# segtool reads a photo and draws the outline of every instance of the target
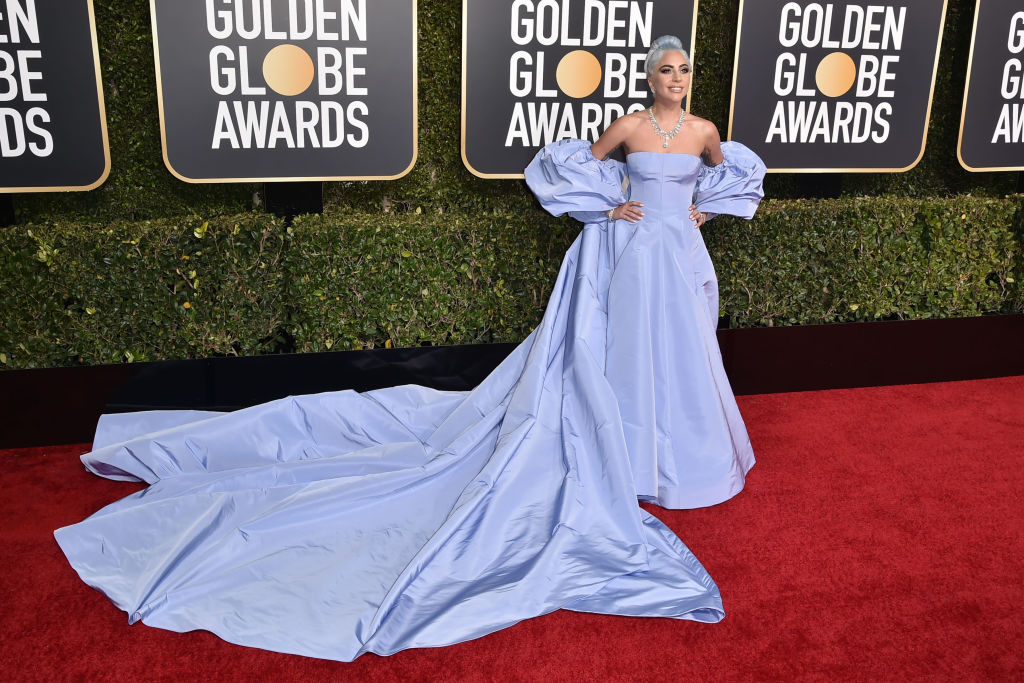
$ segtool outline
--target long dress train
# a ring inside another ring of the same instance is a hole
[[[637,496],[674,507],[711,505],[739,491],[754,458],[717,352],[713,269],[687,211],[696,184],[700,209],[750,217],[759,200],[763,167],[752,153],[735,143],[725,143],[726,163],[708,170],[691,155],[633,154],[627,158],[631,196],[645,202],[646,219],[637,224],[607,221],[600,212],[624,201],[622,164],[596,161],[584,141],[562,141],[542,150],[526,173],[528,182],[546,209],[573,212],[587,224],[566,254],[540,326],[492,373],[471,392],[441,392],[413,385],[362,393],[346,391],[291,397],[227,414],[191,411],[135,413],[102,418],[92,452],[81,457],[88,470],[104,477],[145,481],[151,485],[54,534],[76,572],[139,622],[180,632],[204,628],[230,642],[346,662],[365,652],[383,653],[464,641],[556,609],[717,622],[724,614],[718,589],[700,563],[668,528],[636,505]]]

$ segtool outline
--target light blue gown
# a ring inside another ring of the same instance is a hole
[[[628,156],[629,196],[645,204],[641,223],[607,222],[602,212],[625,201],[623,164],[594,160],[587,142],[569,139],[545,147],[526,170],[527,181],[545,208],[557,214],[571,211],[586,224],[566,255],[540,326],[487,378],[471,392],[443,392],[415,386],[291,397],[227,414],[187,411],[104,416],[99,425],[93,451],[81,457],[89,470],[107,478],[146,481],[150,486],[54,534],[78,575],[139,622],[180,632],[204,628],[233,643],[347,662],[367,651],[380,654],[465,641],[555,609],[716,622],[724,616],[720,594],[707,572],[671,530],[637,506],[637,497],[674,508],[720,503],[740,490],[754,456],[722,367],[714,332],[717,311],[715,277],[704,243],[687,214],[695,188],[700,210],[751,217],[760,199],[764,166],[748,149],[725,142],[725,163],[709,169],[692,155],[640,153]]]

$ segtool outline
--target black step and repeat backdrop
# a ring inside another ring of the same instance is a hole
[[[105,181],[110,169],[110,162],[92,0],[8,0],[0,4],[0,192],[32,192],[93,189]]]
[[[762,157],[770,170],[787,172],[856,171],[893,172],[910,170],[923,155],[947,0],[893,0],[869,2],[816,2],[785,0],[741,0],[729,137],[747,144]]]
[[[522,172],[540,146],[568,137],[595,140],[618,116],[650,106],[644,63],[652,39],[667,34],[677,35],[692,57],[697,0],[463,0],[462,157],[467,168],[477,176],[493,178],[523,178]]]
[[[1024,0],[977,0],[971,50],[966,82],[958,151],[959,162],[968,171],[984,171],[1024,170]]]
[[[150,0],[163,153],[169,171],[188,182],[393,179],[410,172],[417,155],[417,36],[415,0]],[[774,172],[896,172],[911,169],[923,155],[947,0],[876,0],[872,1],[741,0],[728,137],[749,145]],[[463,0],[462,157],[466,167],[480,178],[517,178],[540,146],[565,137],[595,140],[617,117],[650,105],[643,60],[654,37],[676,34],[694,54],[697,0]],[[0,11],[0,192],[87,190],[102,184],[110,168],[92,0],[1,0]],[[972,171],[1024,170],[1024,5],[1021,0],[977,0],[958,151],[961,165]]]
[[[151,0],[155,55],[165,162],[171,173],[188,182],[385,179],[399,178],[413,168],[417,151],[416,0]]]

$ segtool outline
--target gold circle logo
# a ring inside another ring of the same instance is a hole
[[[588,96],[596,90],[600,84],[601,78],[601,67],[597,58],[591,53],[585,50],[575,50],[565,55],[559,62],[556,72],[556,80],[559,87],[566,95],[575,98],[583,98]]]
[[[311,57],[301,48],[295,45],[283,44],[275,47],[267,54],[263,62],[263,76],[268,86],[280,95],[289,96],[295,96],[305,91],[312,83],[314,76],[314,66]]]
[[[848,54],[841,52],[833,52],[824,57],[819,64],[816,71],[816,84],[820,92],[829,97],[838,97],[848,92],[855,82],[856,74],[856,67],[854,61]]]

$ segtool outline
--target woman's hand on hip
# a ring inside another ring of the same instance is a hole
[[[624,219],[632,223],[638,222],[644,215],[642,208],[643,204],[635,201],[629,201],[617,207],[608,212],[610,220],[619,220]]]
[[[690,212],[690,217],[695,223],[695,228],[698,229],[707,221],[707,213],[698,211],[695,204],[690,206],[691,214]]]

